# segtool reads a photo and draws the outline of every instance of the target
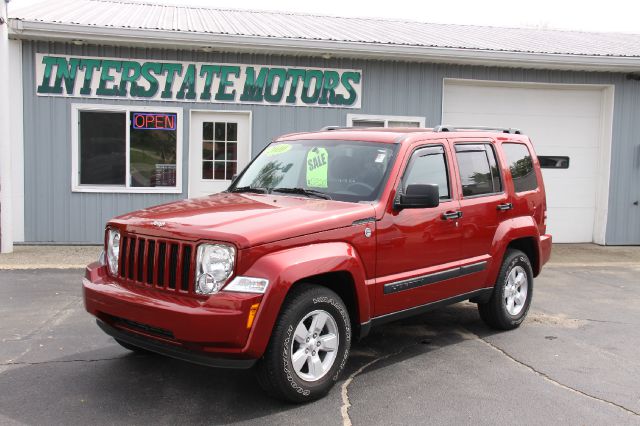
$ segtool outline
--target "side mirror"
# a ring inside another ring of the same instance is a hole
[[[237,181],[238,175],[239,174],[234,174],[231,178],[231,184],[235,183],[236,179]]]
[[[438,207],[440,199],[439,192],[439,188],[437,184],[412,184],[407,186],[405,193],[401,194],[397,203],[396,202],[396,207],[403,209],[406,208],[429,208]]]

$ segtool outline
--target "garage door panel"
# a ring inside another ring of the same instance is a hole
[[[559,148],[557,149],[547,149],[535,147],[535,150],[538,156],[543,155],[551,156],[556,155],[569,157],[569,169],[543,169],[543,176],[546,182],[547,177],[558,177],[562,179],[583,178],[588,178],[595,179],[596,171],[593,159],[597,156],[597,151],[592,149],[581,150],[576,148],[566,149]]]
[[[560,207],[583,208],[595,208],[596,196],[594,192],[595,183],[595,179],[591,178],[583,179],[578,178],[571,179],[557,178],[559,177],[548,178],[548,174],[543,173],[548,206]],[[566,197],[567,188],[571,188],[572,193],[571,197]]]
[[[575,118],[571,121],[558,117],[534,116],[523,116],[519,114],[502,114],[482,112],[473,114],[455,113],[445,115],[444,123],[452,125],[485,126],[494,126],[499,128],[508,127],[520,129],[530,136],[536,147],[541,146],[554,146],[597,147],[599,138],[599,122],[591,118]]]
[[[445,81],[443,104],[443,123],[454,125],[513,127],[522,129],[532,140],[537,155],[550,155],[567,156],[571,159],[569,169],[543,169],[549,215],[548,228],[556,242],[590,242],[593,238],[600,137],[603,96],[603,91],[599,89],[590,89],[584,86],[568,89],[551,85],[534,84],[517,86],[512,84],[498,82],[490,83],[469,81]]]
[[[548,209],[547,229],[552,233],[554,242],[573,243],[593,242],[593,224],[595,216],[595,209],[575,208],[563,208],[557,207]]]
[[[480,110],[490,102],[494,112],[501,114],[513,113],[512,105],[516,105],[520,114],[525,115],[538,115],[542,111],[551,116],[575,117],[579,116],[592,117],[599,117],[601,106],[601,93],[594,90],[570,90],[554,89],[487,86],[455,85],[447,85],[445,94],[443,110],[448,113],[468,111],[464,108],[469,105],[474,106],[476,110]],[[461,98],[465,98],[465,105],[460,105],[457,101]]]

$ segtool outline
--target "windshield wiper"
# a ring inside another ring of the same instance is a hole
[[[297,187],[298,188],[273,188],[271,192],[276,192],[292,194],[297,194],[311,196],[322,199],[331,200],[331,196],[321,191],[310,189],[301,188]]]
[[[243,187],[238,187],[234,188],[228,192],[238,193],[245,192],[264,194],[268,192],[267,191],[266,188],[257,187],[245,186],[241,186]]]

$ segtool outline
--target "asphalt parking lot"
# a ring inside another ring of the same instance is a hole
[[[215,370],[153,355],[132,354],[101,333],[83,307],[80,289],[81,270],[47,269],[0,270],[0,424],[314,424],[318,425],[459,424],[640,424],[640,262],[572,262],[551,264],[536,281],[533,306],[526,323],[516,331],[497,333],[486,328],[480,321],[474,305],[463,303],[376,329],[366,339],[356,344],[342,380],[325,399],[303,406],[284,404],[263,395],[250,371]]]

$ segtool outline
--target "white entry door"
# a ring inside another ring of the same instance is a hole
[[[542,170],[546,191],[548,207],[548,230],[553,236],[554,242],[570,243],[581,242],[604,241],[604,228],[599,232],[594,226],[599,208],[606,209],[607,195],[601,193],[601,200],[598,204],[598,182],[608,177],[608,168],[600,165],[609,163],[600,160],[607,150],[603,136],[605,93],[601,86],[562,86],[547,84],[517,84],[501,82],[485,82],[469,80],[445,80],[442,119],[443,123],[453,125],[514,127],[522,129],[525,134],[530,136],[538,156],[569,156],[569,167],[565,169],[552,169],[546,168]]]
[[[250,113],[242,112],[220,112],[192,111],[190,120],[189,189],[189,198],[198,197],[220,192],[226,190],[231,182],[231,178],[238,173],[247,165],[251,158],[251,127]]]

